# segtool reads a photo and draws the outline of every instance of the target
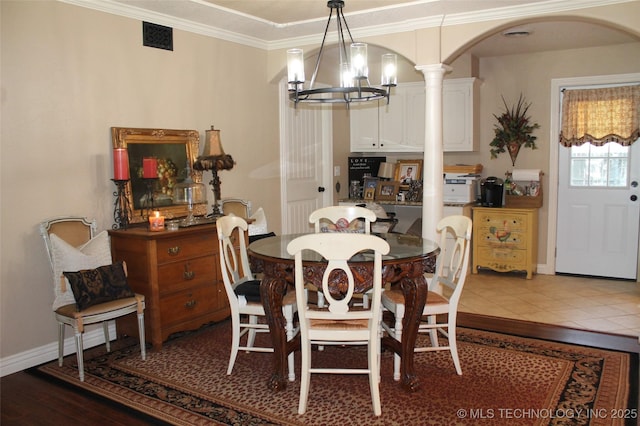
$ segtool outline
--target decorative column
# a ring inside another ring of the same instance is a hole
[[[436,231],[437,224],[443,216],[443,107],[442,103],[443,97],[443,81],[445,73],[451,71],[450,67],[444,64],[433,64],[431,65],[416,65],[416,69],[422,72],[425,78],[426,94],[425,123],[425,135],[423,167],[423,194],[422,217],[422,237],[438,241],[438,235]]]

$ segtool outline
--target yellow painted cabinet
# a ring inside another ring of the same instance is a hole
[[[515,271],[526,271],[528,280],[532,278],[532,274],[536,272],[537,256],[537,229],[538,209],[493,208],[473,207],[473,264],[472,273],[477,273],[480,266],[500,272]]]

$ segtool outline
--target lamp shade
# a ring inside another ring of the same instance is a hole
[[[391,179],[394,178],[395,168],[395,164],[391,163],[383,162],[379,164],[378,177],[383,178]]]
[[[221,144],[220,134],[220,130],[215,130],[212,125],[210,130],[206,130],[205,144],[202,155],[203,157],[216,156],[224,156],[225,154]]]

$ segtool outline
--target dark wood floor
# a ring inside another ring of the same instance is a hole
[[[0,378],[1,415],[0,422],[3,426],[18,425],[63,425],[80,423],[84,425],[116,425],[131,426],[155,424],[159,425],[163,423],[97,396],[84,394],[81,390],[53,379],[43,377],[28,371],[23,371]],[[539,324],[461,313],[458,322],[460,326],[495,331],[505,333],[604,348],[635,353],[632,365],[632,406],[638,407],[638,353],[640,349],[637,338],[611,335],[574,330],[549,325]]]

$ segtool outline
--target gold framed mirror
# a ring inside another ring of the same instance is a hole
[[[187,162],[190,169],[193,182],[202,183],[202,172],[193,169],[193,165],[199,152],[199,131],[193,130],[156,129],[137,128],[111,127],[113,148],[123,148],[127,149],[129,161],[129,171],[130,179],[126,186],[126,194],[132,210],[132,216],[129,223],[147,222],[147,215],[150,205],[147,201],[147,186],[143,176],[143,157],[153,157],[157,158],[158,178],[153,184],[153,210],[157,210],[168,219],[188,216],[188,205],[173,203],[173,187],[186,178]],[[206,214],[206,203],[193,205],[193,215],[198,216]]]

